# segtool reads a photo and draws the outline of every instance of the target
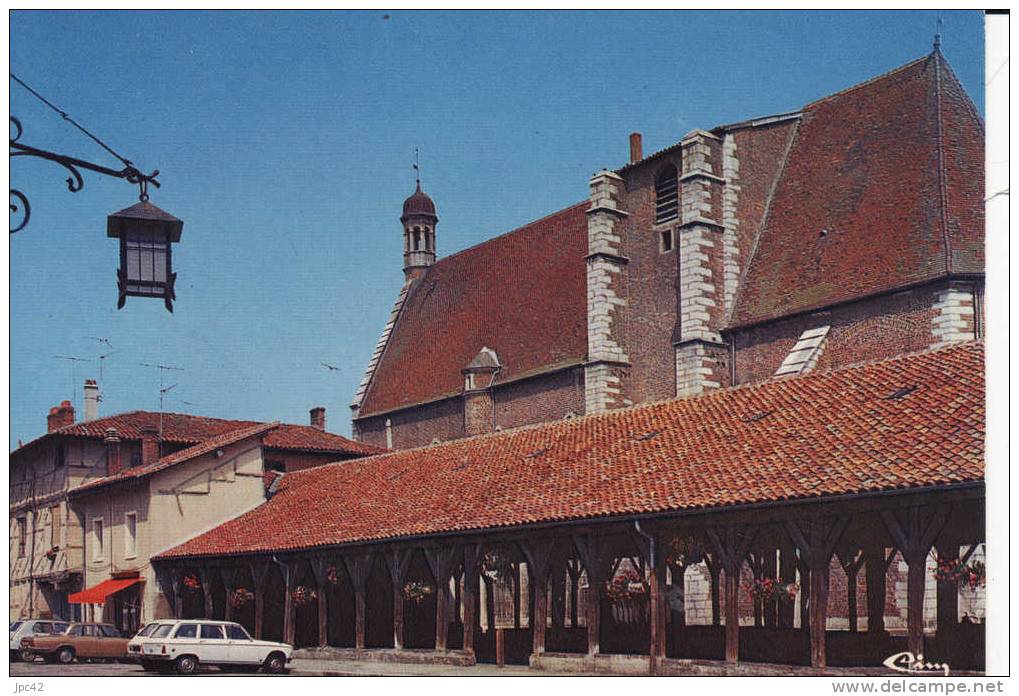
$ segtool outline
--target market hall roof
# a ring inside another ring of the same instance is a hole
[[[584,361],[587,353],[587,297],[586,293],[587,207],[586,201],[553,214],[511,232],[437,261],[410,289],[378,365],[372,375],[356,416],[360,418],[459,394],[462,388],[462,371],[484,345],[496,351],[503,365],[500,383]]]
[[[740,287],[730,325],[744,326],[890,291],[953,275],[982,274],[984,270],[984,129],[979,114],[938,49],[931,54],[869,81],[809,104],[803,110],[794,139],[768,207],[768,213]]]
[[[161,554],[160,558],[262,553],[553,522],[708,509],[855,494],[981,484],[984,476],[984,351],[982,343],[974,342],[831,371],[727,389],[696,396],[334,464],[284,475],[274,496],[256,509]]]

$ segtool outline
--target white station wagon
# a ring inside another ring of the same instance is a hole
[[[128,646],[128,657],[136,659],[146,671],[175,671],[179,674],[194,674],[204,665],[213,665],[228,670],[253,672],[262,669],[268,673],[277,674],[284,672],[291,659],[293,645],[253,639],[242,625],[233,622],[200,620],[168,620],[158,622],[146,636],[136,636]]]

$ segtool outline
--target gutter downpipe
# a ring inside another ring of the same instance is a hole
[[[657,596],[662,592],[658,585],[658,580],[656,568],[656,541],[654,535],[646,533],[641,527],[639,518],[634,518],[634,527],[636,532],[647,540],[649,544],[649,565],[651,577],[650,582],[657,592],[649,593],[649,604],[651,635],[652,640],[649,641],[649,664],[648,675],[656,675],[657,662],[655,652],[659,632],[664,628],[658,625],[659,613],[657,604],[659,601]]]

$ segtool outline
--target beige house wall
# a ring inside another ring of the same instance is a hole
[[[257,437],[222,448],[220,456],[212,453],[170,468],[134,483],[106,487],[73,502],[84,522],[85,536],[85,586],[91,587],[121,571],[138,571],[144,582],[142,592],[141,621],[168,617],[172,612],[160,590],[150,560],[155,555],[243,513],[264,501],[262,449]],[[136,516],[134,554],[130,553],[126,519],[131,513]],[[103,540],[100,548],[94,531],[96,520],[102,520]],[[110,619],[108,607],[105,619]]]
[[[60,595],[79,589],[75,584],[76,577],[83,571],[82,530],[79,519],[68,506],[66,492],[89,477],[104,475],[106,470],[105,445],[87,440],[63,439],[53,443],[43,444],[11,460],[9,491],[9,613],[10,619],[50,616],[61,610]],[[24,524],[24,545],[22,549],[20,527]]]

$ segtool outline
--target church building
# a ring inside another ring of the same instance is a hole
[[[936,45],[930,54],[876,78],[785,113],[690,132],[672,147],[644,156],[640,133],[631,134],[629,162],[591,177],[589,198],[469,249],[437,259],[437,204],[419,187],[402,205],[404,282],[352,404],[354,437],[371,445],[402,449],[853,364],[981,338],[984,277],[984,128],[976,109]]]

